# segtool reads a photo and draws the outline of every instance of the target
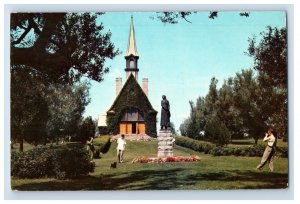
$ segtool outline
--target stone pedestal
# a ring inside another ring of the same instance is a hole
[[[166,129],[168,130],[160,130],[157,138],[158,140],[158,158],[168,157],[169,156],[173,156],[173,137],[171,131],[171,130]]]

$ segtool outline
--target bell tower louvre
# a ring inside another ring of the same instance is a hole
[[[134,28],[133,21],[133,17],[131,16],[130,30],[129,33],[128,43],[127,50],[125,56],[126,62],[126,66],[125,70],[126,74],[126,79],[128,79],[131,73],[134,76],[137,81],[138,81],[138,73],[139,71],[138,66],[138,62],[139,56],[137,51],[137,47],[136,45]]]

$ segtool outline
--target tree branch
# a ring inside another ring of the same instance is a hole
[[[45,16],[45,24],[43,30],[40,34],[35,44],[36,49],[41,50],[39,51],[44,51],[47,44],[52,35],[54,30],[55,30],[58,23],[64,19],[65,13],[58,13],[54,15],[52,14],[54,13],[46,13]]]
[[[15,45],[20,43],[26,36],[30,31],[32,28],[29,24],[28,26],[23,33],[18,39],[18,40],[11,42],[11,45]]]
[[[31,25],[35,32],[40,35],[41,31],[38,26],[35,22],[33,18],[33,15],[29,20],[29,25]]]

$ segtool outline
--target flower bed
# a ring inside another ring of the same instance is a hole
[[[190,162],[199,161],[200,159],[200,157],[195,155],[190,155],[192,156],[170,156],[165,158],[149,157],[140,157],[133,160],[132,163],[157,163],[174,162]]]

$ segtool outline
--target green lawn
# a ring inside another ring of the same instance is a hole
[[[275,172],[269,172],[267,165],[262,172],[254,169],[260,161],[260,157],[237,157],[233,156],[219,157],[198,153],[186,148],[175,146],[174,155],[186,155],[195,154],[201,157],[200,162],[180,163],[155,163],[149,164],[131,163],[133,159],[142,156],[155,157],[157,153],[157,142],[153,141],[149,142],[135,142],[127,141],[125,156],[125,162],[118,165],[116,169],[110,169],[110,164],[116,160],[116,142],[113,143],[108,153],[103,155],[101,159],[95,159],[96,165],[95,172],[85,177],[75,180],[37,179],[12,179],[12,188],[19,190],[126,190],[164,190],[187,189],[257,189],[286,188],[288,181],[288,158],[275,158]]]

